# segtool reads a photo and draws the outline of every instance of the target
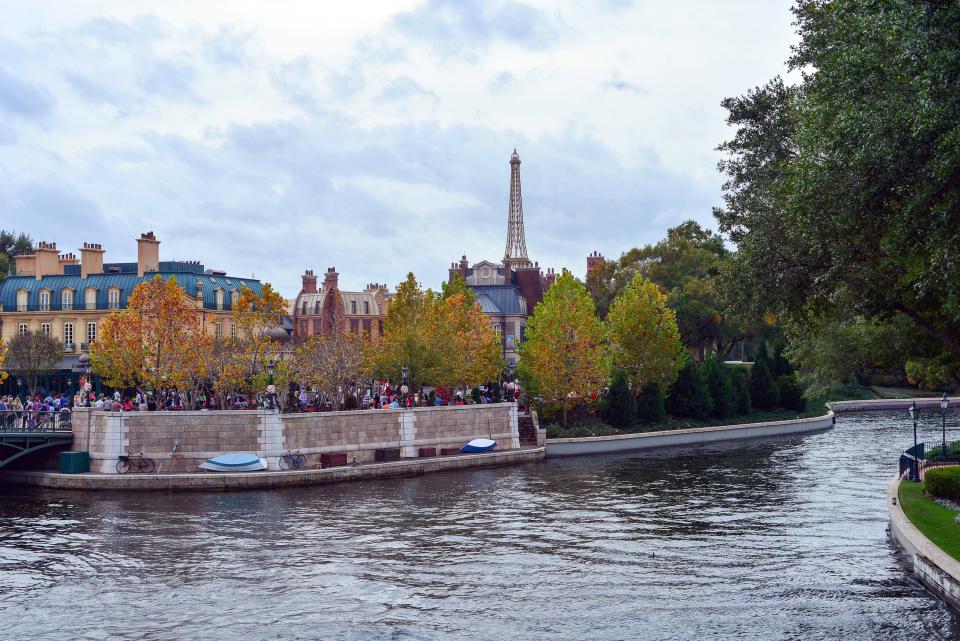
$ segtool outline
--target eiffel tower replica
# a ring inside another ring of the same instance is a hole
[[[507,237],[503,262],[505,272],[509,274],[511,268],[524,268],[532,266],[528,257],[525,239],[521,182],[520,175],[520,167],[521,161],[515,148],[510,159],[511,171],[508,217]]]

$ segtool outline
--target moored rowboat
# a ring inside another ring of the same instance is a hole
[[[267,465],[266,460],[250,453],[238,452],[233,452],[224,454],[211,458],[199,465],[200,468],[212,471],[221,472],[245,472],[267,470]]]
[[[480,453],[492,451],[496,446],[496,441],[488,439],[478,438],[470,441],[459,450],[463,453]]]

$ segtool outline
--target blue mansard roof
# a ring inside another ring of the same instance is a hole
[[[96,309],[109,309],[108,291],[113,288],[120,288],[119,308],[126,307],[128,297],[139,283],[152,279],[158,275],[165,279],[175,278],[180,286],[191,296],[196,296],[198,282],[203,284],[203,307],[207,309],[217,309],[215,290],[224,290],[222,310],[231,310],[231,292],[245,286],[258,295],[262,292],[260,280],[205,273],[202,263],[169,261],[160,263],[158,272],[147,272],[143,277],[137,276],[137,263],[123,263],[105,264],[103,273],[90,274],[85,278],[81,278],[78,265],[65,265],[65,274],[45,276],[38,280],[33,276],[11,276],[0,282],[0,303],[5,312],[17,311],[17,294],[21,289],[29,292],[28,308],[22,311],[38,311],[40,290],[50,290],[50,310],[61,310],[62,290],[67,289],[74,290],[73,310],[85,310],[84,293],[89,287],[97,290]]]
[[[523,296],[518,287],[511,285],[484,285],[480,286],[468,286],[474,292],[483,312],[489,314],[526,315],[527,311],[522,303]]]

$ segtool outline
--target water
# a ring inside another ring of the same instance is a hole
[[[724,446],[700,451],[558,459],[522,467],[437,474],[413,479],[251,493],[87,494],[16,488],[0,488],[0,639],[657,639],[954,639],[960,631],[957,617],[908,576],[888,536],[884,493],[901,450],[913,443],[909,423],[899,413],[841,416],[835,430],[783,440]],[[921,429],[928,442],[939,440],[939,423],[931,415]],[[949,426],[960,430],[960,417],[950,416]]]

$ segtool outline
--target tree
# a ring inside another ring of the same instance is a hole
[[[719,167],[728,174],[723,207],[715,212],[721,228],[737,246],[736,256],[725,269],[724,288],[732,301],[743,307],[786,314],[801,326],[814,325],[837,315],[887,323],[901,315],[939,344],[941,350],[960,355],[960,280],[955,276],[960,254],[960,41],[956,38],[960,7],[956,2],[934,3],[921,0],[851,0],[841,3],[817,0],[797,2],[793,10],[801,39],[790,60],[790,69],[802,71],[802,81],[794,87],[777,78],[741,97],[724,100],[736,136],[719,148],[728,155]]]
[[[431,308],[431,313],[427,317],[431,325],[427,330],[443,348],[442,356],[450,366],[442,370],[448,373],[449,379],[436,382],[457,385],[463,387],[496,379],[504,367],[501,344],[490,322],[471,293],[456,292],[444,298]]]
[[[434,382],[441,378],[447,378],[441,370],[438,345],[429,336],[424,334],[425,317],[436,303],[435,297],[424,292],[412,273],[408,273],[406,279],[397,286],[396,294],[390,305],[384,324],[384,332],[378,344],[370,348],[368,366],[375,377],[388,380],[397,380],[403,368],[407,368],[407,379],[413,388],[421,383]]]
[[[626,374],[621,370],[615,370],[610,387],[606,410],[607,421],[613,426],[624,428],[632,426],[636,418],[636,401],[630,389]]]
[[[701,367],[687,355],[683,366],[667,397],[667,408],[670,414],[677,418],[685,418],[706,419],[710,414],[713,407],[713,401]]]
[[[715,355],[704,362],[703,366],[707,386],[713,400],[713,405],[711,416],[722,419],[732,416],[736,410],[736,395],[734,389],[734,384],[729,369],[718,356]]]
[[[164,279],[157,275],[151,280],[138,284],[129,297],[126,309],[112,313],[101,323],[98,341],[91,346],[90,357],[92,369],[114,388],[135,387],[141,390],[195,392],[205,375],[212,340],[202,325],[198,310],[177,283],[176,278]],[[192,403],[193,394],[187,397],[188,404]]]
[[[281,324],[286,308],[286,300],[268,283],[264,283],[259,295],[245,286],[241,288],[239,296],[232,306],[231,315],[234,330],[227,342],[227,351],[232,356],[223,373],[223,378],[217,382],[218,393],[224,395],[230,391],[252,395],[266,388],[270,363],[276,365],[280,358],[281,342],[274,337],[273,331]]]
[[[770,411],[776,407],[779,401],[777,391],[766,356],[763,354],[755,360],[751,368],[749,386],[751,403],[754,408]]]
[[[46,333],[38,331],[30,331],[24,334],[17,335],[10,341],[5,360],[7,370],[12,374],[24,379],[31,396],[35,394],[40,377],[52,371],[58,366],[63,354],[63,344]]]
[[[355,331],[336,331],[329,334],[312,336],[296,347],[294,354],[295,368],[304,382],[323,392],[324,396],[331,400],[335,410],[341,409],[344,399],[362,378],[366,378],[367,373],[364,363],[364,351],[369,340],[362,334]]]
[[[0,338],[0,383],[2,383],[8,378],[8,374],[3,368],[8,352],[9,348]]]
[[[574,403],[590,396],[605,385],[608,370],[603,351],[604,328],[597,316],[594,303],[583,284],[577,280],[565,269],[545,294],[526,326],[526,339],[519,347],[520,356],[518,375],[529,393],[542,396],[546,402],[559,405],[563,412],[562,424],[566,425],[567,413]]]
[[[33,242],[31,238],[24,233],[17,233],[13,231],[0,230],[0,280],[6,277],[10,269],[14,262],[14,258],[18,253],[31,251],[33,247]]]
[[[738,415],[746,415],[750,413],[752,408],[752,403],[749,386],[750,374],[748,370],[742,366],[732,367],[730,372],[733,383],[734,400],[734,406],[735,410]]]
[[[807,406],[801,389],[794,375],[781,375],[775,380],[775,384],[780,406],[786,409],[803,412]]]
[[[629,285],[614,301],[607,318],[610,355],[613,367],[624,372],[638,390],[650,382],[667,388],[675,379],[683,361],[683,349],[674,313],[667,305],[667,298],[658,287],[638,273],[634,277]]]
[[[664,397],[662,390],[659,385],[653,383],[645,385],[636,399],[636,415],[638,420],[644,423],[653,424],[662,423],[666,421],[666,413]]]

